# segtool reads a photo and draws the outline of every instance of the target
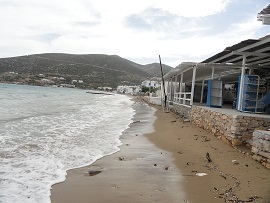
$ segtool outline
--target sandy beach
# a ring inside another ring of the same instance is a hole
[[[65,182],[54,185],[51,192],[51,200],[53,203],[70,202],[90,203],[121,202],[184,202],[198,203],[205,202],[209,203],[236,202],[259,202],[266,203],[270,202],[270,171],[254,160],[238,151],[211,134],[189,122],[185,122],[172,113],[164,112],[160,107],[156,107],[154,129],[148,129],[152,121],[144,122],[144,112],[146,107],[143,104],[136,110],[137,112],[129,129],[125,132],[121,138],[122,144],[120,151],[112,155],[104,157],[90,166],[68,171],[68,174]],[[150,133],[144,134],[148,131],[154,131]]]

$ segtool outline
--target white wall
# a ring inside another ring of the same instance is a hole
[[[158,81],[153,81],[155,80],[151,81],[153,80],[146,80],[142,82],[142,86],[149,87],[151,86],[152,87],[158,88],[160,86]]]

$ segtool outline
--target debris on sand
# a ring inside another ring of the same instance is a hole
[[[196,173],[196,176],[205,176],[209,174],[206,173]]]
[[[119,157],[119,161],[123,161],[124,159],[124,157]]]
[[[211,160],[210,155],[207,151],[206,156],[206,157],[209,163],[212,162],[212,158]]]
[[[183,154],[183,152],[181,151],[176,152],[179,154]]]
[[[232,160],[233,165],[238,165],[240,163],[236,160]]]
[[[90,170],[86,173],[90,176],[94,176],[102,172],[103,171],[97,170]]]

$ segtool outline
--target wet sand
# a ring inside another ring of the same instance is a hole
[[[96,161],[93,165],[86,167],[68,171],[67,178],[65,182],[52,186],[52,192],[51,199],[53,203],[70,202],[112,203],[137,202],[190,202],[197,203],[206,202],[210,203],[235,202],[261,202],[266,203],[270,202],[270,171],[249,157],[237,151],[233,148],[214,136],[190,123],[181,121],[176,115],[162,111],[158,106],[155,114],[156,118],[154,125],[155,132],[143,134],[148,131],[152,121],[147,116],[147,108],[143,105],[138,107],[136,117],[128,130],[121,137],[122,145],[119,152]],[[89,170],[90,172],[98,171],[101,173],[88,175]],[[201,173],[205,173],[205,176],[197,176]]]

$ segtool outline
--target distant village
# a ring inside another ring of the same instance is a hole
[[[115,91],[118,93],[135,95],[141,93],[150,94],[153,96],[159,96],[160,84],[161,79],[156,77],[147,79],[140,84],[132,86],[124,85],[119,85],[116,89],[111,87],[103,87],[99,86],[94,88],[89,86],[89,84],[87,84],[81,79],[69,77],[59,76],[54,76],[43,74],[39,74],[35,75],[31,74],[21,74],[14,72],[8,72],[0,75],[0,83],[20,84],[27,85],[43,86],[64,87],[68,88],[91,89],[95,89],[103,91]]]

